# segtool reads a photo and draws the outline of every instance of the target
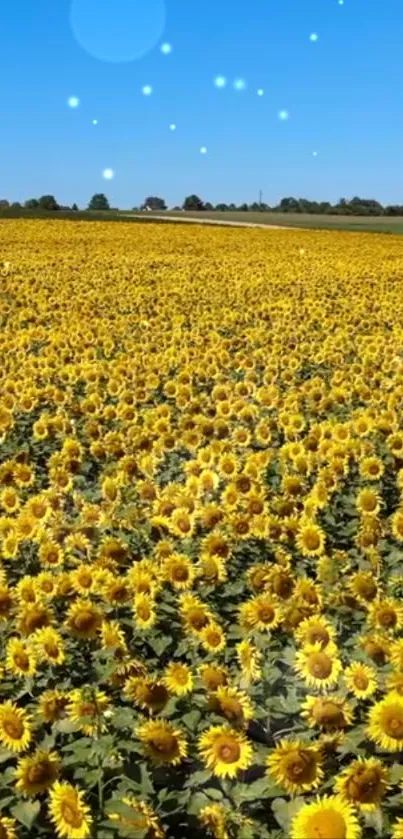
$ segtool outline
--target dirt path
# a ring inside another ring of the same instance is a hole
[[[204,224],[220,226],[250,227],[255,228],[262,228],[288,230],[295,230],[299,228],[278,225],[240,221],[228,221],[220,219],[200,218],[176,216],[152,215],[149,216],[145,213],[121,213],[122,216],[138,218],[147,218],[166,221],[177,221],[183,223],[189,223]]]

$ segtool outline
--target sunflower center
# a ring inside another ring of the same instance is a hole
[[[357,689],[362,690],[366,690],[368,686],[369,682],[369,680],[366,674],[364,673],[359,673],[355,675],[354,680],[354,684]]]
[[[331,727],[342,727],[345,723],[344,715],[342,709],[336,704],[330,701],[328,702],[319,702],[313,710],[313,716],[317,723]]]
[[[312,676],[319,679],[325,679],[329,677],[332,671],[332,662],[329,656],[323,652],[317,652],[310,655],[307,662],[307,667],[310,674]]]
[[[378,620],[381,626],[388,627],[394,627],[397,622],[397,617],[396,613],[393,608],[385,606],[380,609],[377,614]]]
[[[226,764],[230,764],[238,761],[240,757],[241,751],[239,744],[235,741],[228,741],[226,740],[218,745],[217,753],[220,760]]]
[[[309,828],[308,825],[306,835],[313,839],[346,839],[347,834],[345,821],[343,817],[333,809],[324,809],[312,815],[309,820]]]
[[[172,735],[168,733],[165,733],[152,739],[151,744],[155,750],[159,753],[166,755],[174,755],[177,751],[177,742],[176,738]]]
[[[381,779],[376,769],[367,769],[363,768],[357,771],[354,777],[350,779],[347,785],[347,790],[350,798],[365,803],[371,803],[377,800],[382,790]]]
[[[14,662],[17,667],[25,672],[29,670],[29,658],[27,654],[23,652],[20,653],[15,655],[14,658]]]
[[[287,759],[285,765],[285,772],[289,780],[299,784],[310,783],[316,779],[316,760],[314,755],[306,749],[306,751],[300,750],[291,753]]]
[[[184,565],[178,565],[173,569],[172,576],[174,581],[179,581],[177,582],[185,581],[187,580],[189,575],[187,567]]]
[[[30,784],[34,784],[43,783],[48,780],[51,776],[50,769],[49,765],[45,763],[38,763],[30,768],[27,773],[27,778]]]
[[[207,642],[210,646],[215,647],[219,646],[219,645],[221,641],[221,636],[215,629],[211,630],[210,631],[206,637]]]
[[[403,719],[400,708],[395,710],[391,709],[390,711],[384,719],[384,729],[387,735],[394,739],[398,740],[403,739]]]
[[[303,542],[306,548],[312,551],[318,549],[320,545],[320,539],[319,535],[316,531],[312,530],[306,530],[303,535]]]
[[[19,719],[16,718],[3,721],[3,728],[6,733],[11,739],[18,740],[22,737],[24,730],[23,724]]]
[[[9,839],[10,834],[9,834],[8,830],[4,826],[0,824],[0,839]]]
[[[189,623],[194,629],[199,630],[206,626],[208,622],[208,618],[204,611],[201,609],[194,608],[188,615],[188,619]]]
[[[91,612],[83,611],[75,617],[74,624],[76,628],[81,631],[87,631],[91,629],[95,626],[96,622],[95,617]]]
[[[143,620],[148,620],[151,614],[151,610],[149,604],[145,603],[141,603],[143,604],[139,604],[136,608],[137,615]]]
[[[56,659],[58,657],[59,651],[57,645],[53,642],[48,642],[44,644],[44,649],[46,653],[49,657],[50,658]]]
[[[80,828],[83,822],[83,817],[75,805],[64,801],[61,805],[61,812],[63,817],[66,822],[74,828]]]
[[[312,644],[316,643],[320,643],[324,647],[329,644],[330,638],[329,633],[324,629],[315,629],[310,632],[308,640]]]
[[[259,606],[258,615],[260,621],[265,624],[269,624],[273,621],[275,614],[274,608],[269,604],[263,604]]]

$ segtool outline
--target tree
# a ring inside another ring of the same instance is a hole
[[[38,208],[39,204],[38,200],[35,198],[31,199],[26,200],[24,205],[25,209],[31,210],[34,209]]]
[[[224,212],[228,211],[228,205],[225,203],[220,203],[216,205],[215,210],[220,212]]]
[[[0,208],[1,210],[8,209],[10,206],[10,204],[8,200],[6,199],[0,199]]]
[[[239,211],[245,212],[249,211],[249,207],[247,203],[244,203],[240,205],[238,209],[239,209]]]
[[[148,207],[152,210],[157,211],[167,210],[167,206],[164,199],[156,196],[150,196],[145,199],[144,203],[144,207]]]
[[[210,202],[206,202],[204,206],[204,210],[210,212],[214,210],[214,208],[213,206]]]
[[[21,203],[17,201],[18,202],[13,202],[11,205],[11,209],[18,210],[22,209],[22,207]]]
[[[72,211],[78,211],[79,208],[78,207],[76,203],[73,203],[72,208],[71,206]]]
[[[55,211],[59,209],[59,206],[54,196],[52,195],[44,195],[39,198],[38,204],[39,208],[44,210],[51,211]]]
[[[200,211],[204,209],[204,203],[197,195],[193,194],[186,197],[183,205],[183,209],[187,211]]]
[[[92,196],[92,197],[88,205],[88,210],[102,211],[111,209],[110,208],[109,202],[107,198],[104,193],[100,193]]]

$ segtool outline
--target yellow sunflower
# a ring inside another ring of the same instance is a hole
[[[31,647],[25,642],[18,638],[11,638],[8,643],[6,649],[6,660],[5,665],[7,670],[11,673],[18,676],[26,678],[32,677],[35,673],[37,669],[37,661]]]
[[[333,695],[327,696],[308,696],[305,701],[303,706],[302,715],[307,721],[310,727],[318,726],[327,731],[337,730],[347,728],[351,723],[353,714],[351,708],[345,699],[341,697]]]
[[[161,825],[158,817],[147,803],[132,796],[127,796],[122,798],[122,802],[126,808],[124,814],[110,813],[109,818],[112,822],[121,825],[125,830],[130,829],[139,832],[148,839],[164,839],[165,832]]]
[[[15,819],[4,816],[0,816],[0,835],[1,839],[18,839],[17,830],[17,823]]]
[[[403,625],[403,606],[399,601],[388,598],[381,600],[377,600],[372,603],[369,608],[369,620],[371,624],[384,630],[395,631],[400,630]]]
[[[337,648],[333,645],[328,645],[326,649],[322,649],[320,642],[305,647],[297,653],[295,666],[297,671],[303,676],[307,685],[311,687],[327,689],[336,685],[340,674],[342,670],[342,665],[340,660],[337,656]]]
[[[302,555],[307,557],[320,556],[324,553],[326,536],[323,530],[316,524],[312,521],[306,521],[298,530],[296,542],[298,550],[300,551]]]
[[[282,619],[282,615],[280,607],[275,597],[268,593],[264,593],[250,599],[241,605],[239,609],[240,623],[242,628],[248,631],[257,630],[262,632],[272,630],[278,627]]]
[[[392,828],[391,839],[403,839],[403,818],[399,818],[393,823]]]
[[[53,785],[60,775],[61,765],[61,761],[58,755],[54,752],[39,749],[31,755],[20,759],[17,764],[15,776],[17,781],[16,786],[17,790],[27,796],[35,796],[40,793],[44,792]]]
[[[32,643],[39,661],[47,662],[53,665],[61,665],[65,659],[64,642],[59,632],[52,627],[46,627],[36,631],[32,637]]]
[[[332,625],[321,615],[305,618],[299,625],[295,633],[295,638],[298,643],[302,645],[308,645],[319,644],[323,650],[336,638],[336,632]]]
[[[68,702],[68,695],[58,690],[53,690],[51,689],[43,692],[38,701],[38,714],[41,719],[48,723],[52,723],[66,716],[66,709]]]
[[[325,796],[312,802],[303,805],[296,816],[292,819],[290,830],[290,839],[358,839],[361,835],[361,830],[353,807],[340,796]]]
[[[57,837],[61,839],[86,839],[90,836],[92,827],[92,820],[90,809],[84,799],[84,792],[69,783],[56,781],[50,791],[49,798],[49,812],[50,818],[54,825]]]
[[[206,765],[217,777],[224,777],[235,778],[239,770],[247,770],[253,762],[253,752],[252,747],[243,733],[226,726],[213,726],[202,735],[199,740],[199,750],[202,758]]]
[[[158,764],[168,764],[175,765],[181,762],[187,755],[187,742],[183,733],[168,721],[162,720],[149,720],[138,727],[135,733],[143,745],[146,755],[153,761]]]
[[[81,599],[77,599],[70,607],[67,614],[67,619],[66,626],[73,636],[80,639],[89,639],[95,637],[102,621],[102,615],[98,607],[89,600]]]
[[[11,701],[6,701],[0,705],[0,741],[3,746],[11,751],[18,753],[25,750],[29,745],[31,741],[32,735],[29,717],[26,712]]]
[[[210,698],[210,707],[219,714],[225,716],[228,721],[234,725],[244,725],[247,720],[252,719],[254,712],[254,708],[247,695],[242,691],[230,686],[219,686]]]
[[[376,671],[371,667],[360,662],[354,662],[345,669],[343,674],[348,690],[358,699],[367,699],[373,695],[377,688],[377,682]]]
[[[124,686],[124,693],[127,699],[142,708],[149,710],[150,712],[157,713],[163,709],[167,703],[170,695],[166,687],[162,682],[142,676],[134,675],[128,678]]]
[[[367,732],[370,738],[382,749],[391,752],[403,750],[403,698],[396,693],[392,693],[373,705],[369,711]]]
[[[376,515],[379,513],[381,506],[381,499],[378,493],[371,488],[363,488],[358,494],[356,498],[356,507],[360,514],[369,515]]]
[[[248,684],[258,681],[261,677],[261,673],[262,673],[260,665],[262,654],[249,640],[244,640],[236,645],[236,651],[239,667],[240,665],[243,680]]]
[[[268,772],[278,784],[282,786],[289,794],[294,795],[317,788],[323,779],[323,771],[322,767],[323,759],[321,753],[312,743],[299,740],[282,740],[268,757],[267,762]]]
[[[227,829],[227,818],[228,812],[224,806],[219,804],[210,804],[212,805],[207,805],[200,810],[197,817],[203,828],[211,833],[214,839],[230,839],[230,835]]]
[[[380,806],[388,786],[388,770],[378,758],[359,758],[355,760],[346,767],[338,778],[335,785],[335,791],[360,810],[369,812],[376,809]]]
[[[110,699],[103,691],[84,688],[79,688],[70,692],[67,713],[70,718],[73,722],[77,723],[79,728],[88,736],[95,734],[105,728],[104,721],[104,715],[110,705]]]
[[[193,688],[193,678],[191,670],[188,665],[177,662],[173,662],[166,668],[163,680],[168,689],[173,695],[182,696],[188,694]]]
[[[208,691],[213,692],[219,687],[227,684],[229,678],[228,671],[223,667],[213,664],[204,664],[199,667],[199,672],[203,685]]]

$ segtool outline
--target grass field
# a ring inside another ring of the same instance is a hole
[[[278,226],[313,229],[332,229],[403,234],[403,217],[359,217],[281,213],[249,212],[175,212],[168,211],[164,213],[148,213],[149,218],[154,215],[165,216],[169,218],[181,218],[185,217],[207,219],[218,221],[235,221]]]
[[[245,230],[173,224],[9,220],[0,225],[0,622],[0,702],[0,839],[359,839],[402,839],[403,663],[403,249],[397,237],[322,231]]]

